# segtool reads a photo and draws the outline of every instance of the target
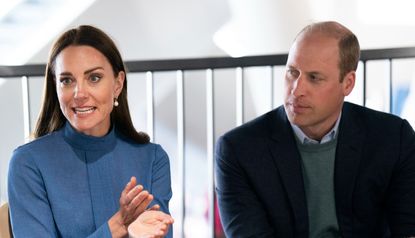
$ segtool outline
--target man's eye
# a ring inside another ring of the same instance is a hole
[[[309,76],[310,80],[314,82],[316,82],[320,81],[321,78],[319,76],[315,75],[314,75],[313,74]]]
[[[291,78],[298,78],[299,74],[299,71],[298,70],[288,69],[287,71],[287,75]]]

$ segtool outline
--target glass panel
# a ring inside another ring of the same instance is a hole
[[[366,106],[373,109],[386,112],[389,112],[389,60],[375,60],[373,61],[369,61],[366,65],[367,69],[366,90]]]
[[[146,132],[147,128],[146,127],[147,119],[146,115],[147,111],[147,101],[146,94],[147,96],[146,87],[146,73],[130,73],[127,75],[128,81],[128,99],[130,111],[133,123],[137,131],[141,131]]]
[[[181,200],[181,190],[182,186],[179,180],[180,176],[178,152],[177,147],[177,126],[176,81],[176,72],[159,72],[153,73],[154,81],[154,142],[160,144],[170,157],[171,177],[173,196],[170,202],[170,211],[175,220],[173,237],[180,237],[181,231],[180,227],[182,226],[180,219],[182,201]]]
[[[186,189],[185,200],[185,237],[195,237],[208,238],[210,228],[208,221],[209,216],[208,189],[208,174],[206,128],[206,72],[204,71],[186,71],[184,75],[185,111],[185,185]]]
[[[274,103],[274,108],[281,106],[284,102],[284,89],[285,71],[286,67],[284,66],[275,66],[274,69],[274,90],[273,88],[274,94],[274,99],[273,97]]]
[[[245,123],[269,111],[272,107],[271,79],[272,79],[271,71],[271,67],[250,67],[244,69],[244,109],[244,113]]]
[[[235,83],[236,73],[235,69],[219,69],[214,71],[214,102],[215,108],[214,112],[215,130],[215,141],[217,141],[218,137],[222,135],[226,132],[235,127],[236,123],[236,92]]]
[[[35,127],[37,119],[39,115],[42,101],[44,84],[44,77],[30,77],[28,81],[29,89],[29,98],[30,120],[30,125],[31,131],[33,131]]]
[[[361,62],[360,61],[356,72],[356,77],[354,89],[352,91],[350,95],[345,98],[345,101],[351,102],[359,105],[363,105],[363,94],[364,76],[363,72],[364,66],[365,65]]]
[[[2,136],[0,150],[0,205],[7,200],[7,182],[8,166],[13,150],[20,145],[24,143],[23,113],[22,94],[22,84],[20,78],[16,78],[0,79],[0,106],[3,112],[1,117],[0,130]]]
[[[392,112],[397,115],[402,117],[408,120],[415,129],[415,105],[414,107],[415,99],[415,59],[400,59],[398,60],[394,60],[392,65],[393,67],[392,76],[393,74],[393,85]]]

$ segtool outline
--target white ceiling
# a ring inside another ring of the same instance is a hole
[[[51,37],[62,30],[67,24],[71,22],[90,6],[94,0],[73,0],[69,1],[59,0],[0,0],[0,64],[7,65],[16,65],[25,63],[42,47],[48,42]]]
[[[40,63],[45,62],[52,40],[65,29],[82,24],[94,24],[110,34],[115,40],[126,60],[159,59],[201,57],[228,55],[245,55],[286,53],[293,38],[303,25],[318,20],[337,20],[356,33],[363,49],[415,46],[415,19],[410,12],[414,7],[413,0],[367,0],[363,1],[355,0],[226,0],[95,0],[0,0],[0,64],[9,64]],[[6,7],[5,2],[15,2],[10,7]]]

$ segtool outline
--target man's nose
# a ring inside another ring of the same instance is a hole
[[[291,94],[295,96],[296,97],[302,96],[304,95],[306,90],[306,85],[305,78],[301,73],[298,78],[293,81],[292,89],[291,90]]]

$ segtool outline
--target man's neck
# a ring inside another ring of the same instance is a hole
[[[318,129],[312,128],[310,131],[310,127],[305,128],[299,127],[293,124],[291,124],[296,136],[301,142],[302,143],[308,142],[313,143],[324,143],[329,141],[335,138],[337,133],[340,120],[341,116],[341,112],[336,119],[332,122],[328,128],[329,129],[324,129],[316,128]],[[315,133],[316,131],[320,133]]]

